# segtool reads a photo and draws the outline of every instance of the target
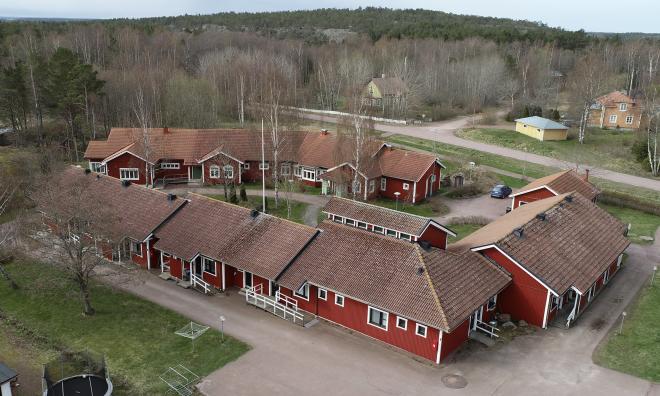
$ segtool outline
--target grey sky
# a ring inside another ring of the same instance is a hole
[[[75,0],[0,0],[0,16],[19,17],[57,17],[92,18],[137,17],[190,14],[202,14],[226,11],[269,11],[333,7],[342,8],[355,8],[361,6],[381,6],[395,8],[422,8],[462,14],[469,14],[541,21],[551,26],[557,26],[573,30],[582,28],[588,31],[629,32],[640,32],[655,33],[660,32],[660,0],[552,0],[548,1],[526,0],[384,0],[377,1],[341,0],[289,0],[285,2],[264,0],[249,0],[244,2],[220,0],[117,0],[111,1]]]

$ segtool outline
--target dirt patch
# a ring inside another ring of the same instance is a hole
[[[606,325],[606,321],[604,319],[600,318],[593,320],[589,325],[591,330],[596,330],[596,331],[600,330]]]
[[[457,374],[450,374],[442,377],[442,381],[444,385],[448,388],[453,389],[461,389],[466,387],[468,383],[466,379],[462,376]]]

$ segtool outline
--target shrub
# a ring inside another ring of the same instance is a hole
[[[244,184],[241,184],[240,189],[240,200],[247,203],[248,199],[245,186]]]
[[[602,203],[624,208],[628,208],[638,210],[650,214],[660,216],[660,205],[646,201],[634,196],[619,192],[611,191],[605,191],[602,192],[598,199],[598,201]]]
[[[446,193],[446,197],[451,198],[460,198],[471,197],[483,194],[484,192],[483,188],[477,183],[471,183],[473,184],[468,184],[458,187],[452,189]]]
[[[485,225],[491,221],[487,218],[482,216],[460,216],[458,217],[453,217],[448,221],[447,225],[455,225],[472,224]]]

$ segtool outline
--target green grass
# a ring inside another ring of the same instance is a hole
[[[170,366],[182,364],[200,376],[204,376],[236,359],[249,349],[247,345],[228,336],[222,343],[220,333],[212,329],[198,339],[196,350],[192,352],[190,340],[173,334],[177,330],[190,322],[188,318],[132,295],[95,282],[92,287],[92,302],[97,312],[93,317],[82,316],[75,285],[63,277],[61,272],[53,267],[40,263],[15,261],[7,265],[7,269],[21,287],[18,291],[10,289],[6,282],[0,282],[0,294],[1,308],[4,313],[20,322],[22,328],[28,329],[34,334],[23,334],[27,339],[40,339],[44,350],[65,348],[71,350],[90,350],[105,355],[111,376],[118,385],[117,394],[165,394],[165,389],[158,376]]]
[[[307,208],[308,204],[297,201],[291,200],[291,217],[288,219],[288,212],[285,199],[284,198],[284,194],[281,194],[280,203],[278,208],[275,208],[275,203],[274,198],[267,197],[267,213],[277,217],[286,219],[303,224],[304,222],[304,215]],[[238,205],[248,208],[256,208],[261,206],[263,198],[255,196],[248,196],[248,202],[239,201]],[[220,194],[209,194],[208,197],[218,200],[224,201],[224,195]]]
[[[631,228],[628,234],[628,237],[632,242],[640,244],[652,244],[654,241],[646,241],[640,238],[640,236],[648,236],[654,238],[656,230],[660,225],[660,216],[657,216],[633,209],[617,207],[617,206],[602,204],[598,205],[626,224],[632,224]]]
[[[480,224],[451,224],[447,226],[458,235],[449,239],[449,244],[454,243],[459,241],[472,233],[477,230],[484,226]]]
[[[498,179],[504,184],[508,185],[509,187],[516,188],[520,188],[528,184],[529,182],[520,178],[506,175],[498,174],[493,175]]]
[[[593,165],[619,172],[645,176],[650,176],[649,172],[636,160],[631,152],[631,147],[637,138],[635,132],[610,130],[593,129],[587,130],[584,144],[580,144],[577,138],[575,129],[569,130],[568,141],[547,141],[543,142],[512,130],[498,129],[467,129],[461,131],[456,135],[471,140],[511,148],[566,161],[570,163],[580,163]]]
[[[646,286],[640,293],[639,299],[628,312],[621,334],[618,333],[618,323],[614,328],[608,339],[595,353],[594,360],[600,365],[655,382],[660,382],[660,333],[657,326],[660,322],[660,279],[656,279],[654,286]]]

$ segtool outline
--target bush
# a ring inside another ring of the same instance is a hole
[[[453,188],[445,194],[446,197],[451,198],[462,198],[471,197],[483,194],[484,192],[483,188],[477,183],[473,183],[471,184],[467,184],[460,187]]]
[[[460,216],[458,217],[453,217],[449,220],[447,224],[451,226],[452,225],[460,225],[469,224],[486,225],[491,221],[487,218],[482,216]]]
[[[248,199],[245,186],[244,184],[241,184],[240,189],[240,200],[247,203]]]
[[[660,205],[646,201],[634,196],[619,192],[611,191],[603,191],[598,199],[599,202],[610,205],[625,208],[635,209],[649,214],[660,216]]]

